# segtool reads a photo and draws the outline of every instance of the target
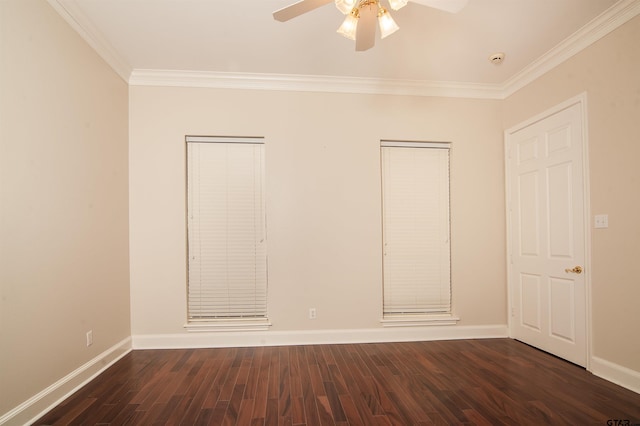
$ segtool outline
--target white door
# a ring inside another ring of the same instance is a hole
[[[582,102],[577,102],[530,124],[506,133],[508,194],[510,254],[509,280],[512,316],[510,323],[512,337],[582,366],[586,365],[587,353],[586,332],[585,243],[585,187],[583,158],[584,150],[582,115]]]

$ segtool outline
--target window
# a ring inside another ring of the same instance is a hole
[[[267,276],[264,186],[264,140],[260,138],[229,138],[188,136],[186,140],[187,144],[188,306],[188,329],[262,329],[268,327],[267,312]]]
[[[388,325],[409,325],[412,320],[417,326],[426,323],[455,323],[456,319],[451,316],[449,196],[449,144],[382,141],[381,146],[383,225],[383,324]]]

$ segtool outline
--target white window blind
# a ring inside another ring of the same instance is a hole
[[[187,137],[188,276],[188,317],[190,322],[226,319],[267,318],[267,277],[264,190],[264,144],[261,138],[227,138]]]
[[[385,316],[447,313],[451,312],[449,205],[449,144],[432,144],[383,142],[381,148],[383,191],[383,312]]]

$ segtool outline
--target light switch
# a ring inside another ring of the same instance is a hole
[[[594,222],[595,228],[608,228],[608,217],[607,213],[602,215],[595,215],[595,220]]]

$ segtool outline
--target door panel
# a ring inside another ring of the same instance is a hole
[[[551,312],[550,318],[551,322],[550,327],[550,332],[552,336],[572,342],[575,342],[575,325],[573,321],[575,310],[575,300],[574,281],[558,278],[550,278],[550,300],[551,304],[550,308]]]
[[[520,236],[519,240],[520,256],[538,256],[540,244],[539,239],[540,233],[539,218],[538,214],[540,210],[538,197],[539,193],[538,173],[526,173],[519,177],[519,202],[521,207],[518,212],[519,214],[519,228]]]
[[[508,177],[510,221],[511,259],[509,281],[512,304],[511,332],[513,337],[580,365],[586,365],[586,294],[584,274],[570,271],[576,266],[584,267],[585,258],[584,197],[582,116],[582,103],[576,103],[564,109],[507,135],[507,148],[509,153]]]
[[[563,163],[548,168],[547,186],[547,192],[549,200],[548,205],[548,226],[549,256],[552,258],[561,258],[568,259],[573,258],[573,229],[572,222],[573,210],[571,189],[572,191],[572,167],[571,163]]]
[[[539,332],[541,331],[540,296],[541,289],[540,280],[540,276],[525,274],[521,274],[521,296],[520,303],[521,309],[522,325],[530,328]]]

